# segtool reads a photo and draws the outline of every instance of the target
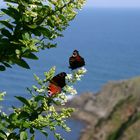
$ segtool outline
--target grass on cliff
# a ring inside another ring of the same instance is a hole
[[[117,140],[123,137],[123,135],[127,130],[127,129],[140,119],[140,112],[137,111],[136,108],[137,107],[139,102],[136,98],[132,96],[128,96],[125,100],[121,100],[114,108],[110,114],[107,119],[113,123],[114,121],[114,126],[116,123],[116,127],[114,127],[114,128],[114,131],[109,134],[107,138],[107,140]],[[130,116],[127,116],[125,113],[125,108],[127,108],[129,106],[133,107],[134,111]],[[123,119],[122,117],[123,115]],[[121,113],[123,114],[120,114]]]

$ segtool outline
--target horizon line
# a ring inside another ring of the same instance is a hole
[[[85,3],[84,7],[89,8],[140,8],[140,4],[139,6],[114,6],[116,5],[112,6],[99,6],[95,5],[91,6],[92,5],[86,5]]]

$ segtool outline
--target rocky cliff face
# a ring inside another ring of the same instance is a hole
[[[79,119],[85,121],[87,125],[85,129],[81,132],[81,136],[80,140],[140,140],[140,77],[139,77],[128,80],[121,81],[115,82],[111,82],[105,85],[102,89],[102,90],[95,94],[91,93],[86,93],[76,97],[67,103],[67,106],[76,108],[76,112],[72,114],[75,119]]]

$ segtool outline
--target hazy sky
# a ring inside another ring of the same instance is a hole
[[[140,7],[140,0],[87,0],[86,7],[88,6],[89,7]]]
[[[140,9],[140,0],[87,0],[86,5],[86,7],[94,7],[92,8],[99,7],[139,7]],[[3,2],[3,0],[0,0],[0,8],[2,4],[3,5],[1,2]]]

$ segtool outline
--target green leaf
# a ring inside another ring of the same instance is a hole
[[[15,132],[12,133],[11,132],[7,139],[8,140],[17,139],[17,136]]]
[[[17,3],[18,3],[17,0],[3,0],[6,2]]]
[[[17,120],[17,114],[15,113],[13,113],[9,115],[9,119],[12,121]]]
[[[8,30],[4,29],[2,29],[1,32],[1,34],[9,38],[11,38],[11,34]]]
[[[48,137],[48,133],[44,130],[40,130],[40,132],[46,136],[46,139]]]
[[[49,38],[53,35],[52,34],[50,30],[44,27],[41,27],[41,26],[36,29],[39,31],[45,36]]]
[[[61,102],[56,100],[57,101],[53,100],[52,101],[55,105],[60,106],[62,103]]]
[[[15,96],[17,99],[26,105],[30,107],[30,103],[29,102],[26,98],[19,96]]]
[[[7,21],[1,20],[0,23],[4,25],[8,28],[12,30],[13,30],[13,25],[12,25]]]
[[[30,121],[35,121],[33,120],[37,119],[39,114],[38,115],[37,111],[33,111],[35,112],[32,112],[29,118]]]
[[[34,129],[32,126],[30,129],[30,133],[34,135],[35,130]]]
[[[29,0],[20,0],[20,3],[23,5],[21,6],[28,7],[29,3]]]
[[[20,140],[27,140],[28,139],[28,135],[26,131],[22,131],[20,134]]]
[[[26,34],[25,32],[22,36],[24,41],[25,40],[29,40],[30,38],[30,34],[26,32]]]
[[[5,71],[6,68],[2,65],[0,65],[0,71]]]
[[[11,7],[6,8],[8,9],[1,9],[2,13],[3,12],[14,19],[17,20],[21,17],[20,16],[19,12],[15,9]]]
[[[47,49],[53,48],[57,46],[57,44],[54,44],[48,43],[46,46],[45,43],[43,47],[45,48],[49,48]]]
[[[1,130],[0,131],[0,140],[5,140],[7,136],[5,132]]]
[[[35,135],[32,135],[30,139],[31,140],[35,140]]]
[[[22,67],[28,69],[30,69],[29,65],[26,63],[27,62],[22,59],[14,59],[13,62]]]
[[[32,29],[32,33],[36,36],[41,36],[41,32],[40,31],[36,29]]]
[[[23,127],[25,128],[29,128],[30,124],[29,122],[23,120]]]
[[[31,59],[38,60],[38,58],[35,54],[31,53],[26,53],[22,56],[29,59]]]
[[[59,18],[62,19],[64,22],[66,20],[65,16],[61,14],[60,13]]]
[[[25,111],[23,111],[19,114],[18,119],[24,119],[29,117],[29,114]]]
[[[44,96],[39,95],[35,97],[35,101],[37,102],[44,99]]]
[[[0,46],[1,48],[0,49],[6,50],[7,48],[8,46],[9,48],[10,44],[9,39],[5,38],[2,38],[0,41]],[[6,54],[6,53],[5,52],[5,54]]]
[[[59,133],[54,133],[54,137],[55,136],[57,140],[64,140]]]
[[[54,24],[52,20],[50,19],[47,20],[48,25],[52,27],[53,28],[54,28]]]
[[[37,28],[37,25],[33,25],[35,24],[31,25],[26,25],[30,28],[33,29]]]
[[[12,68],[11,65],[7,64],[9,63],[3,62],[2,63],[7,67]]]
[[[6,138],[6,136],[4,134],[0,133],[0,140],[5,140]]]

